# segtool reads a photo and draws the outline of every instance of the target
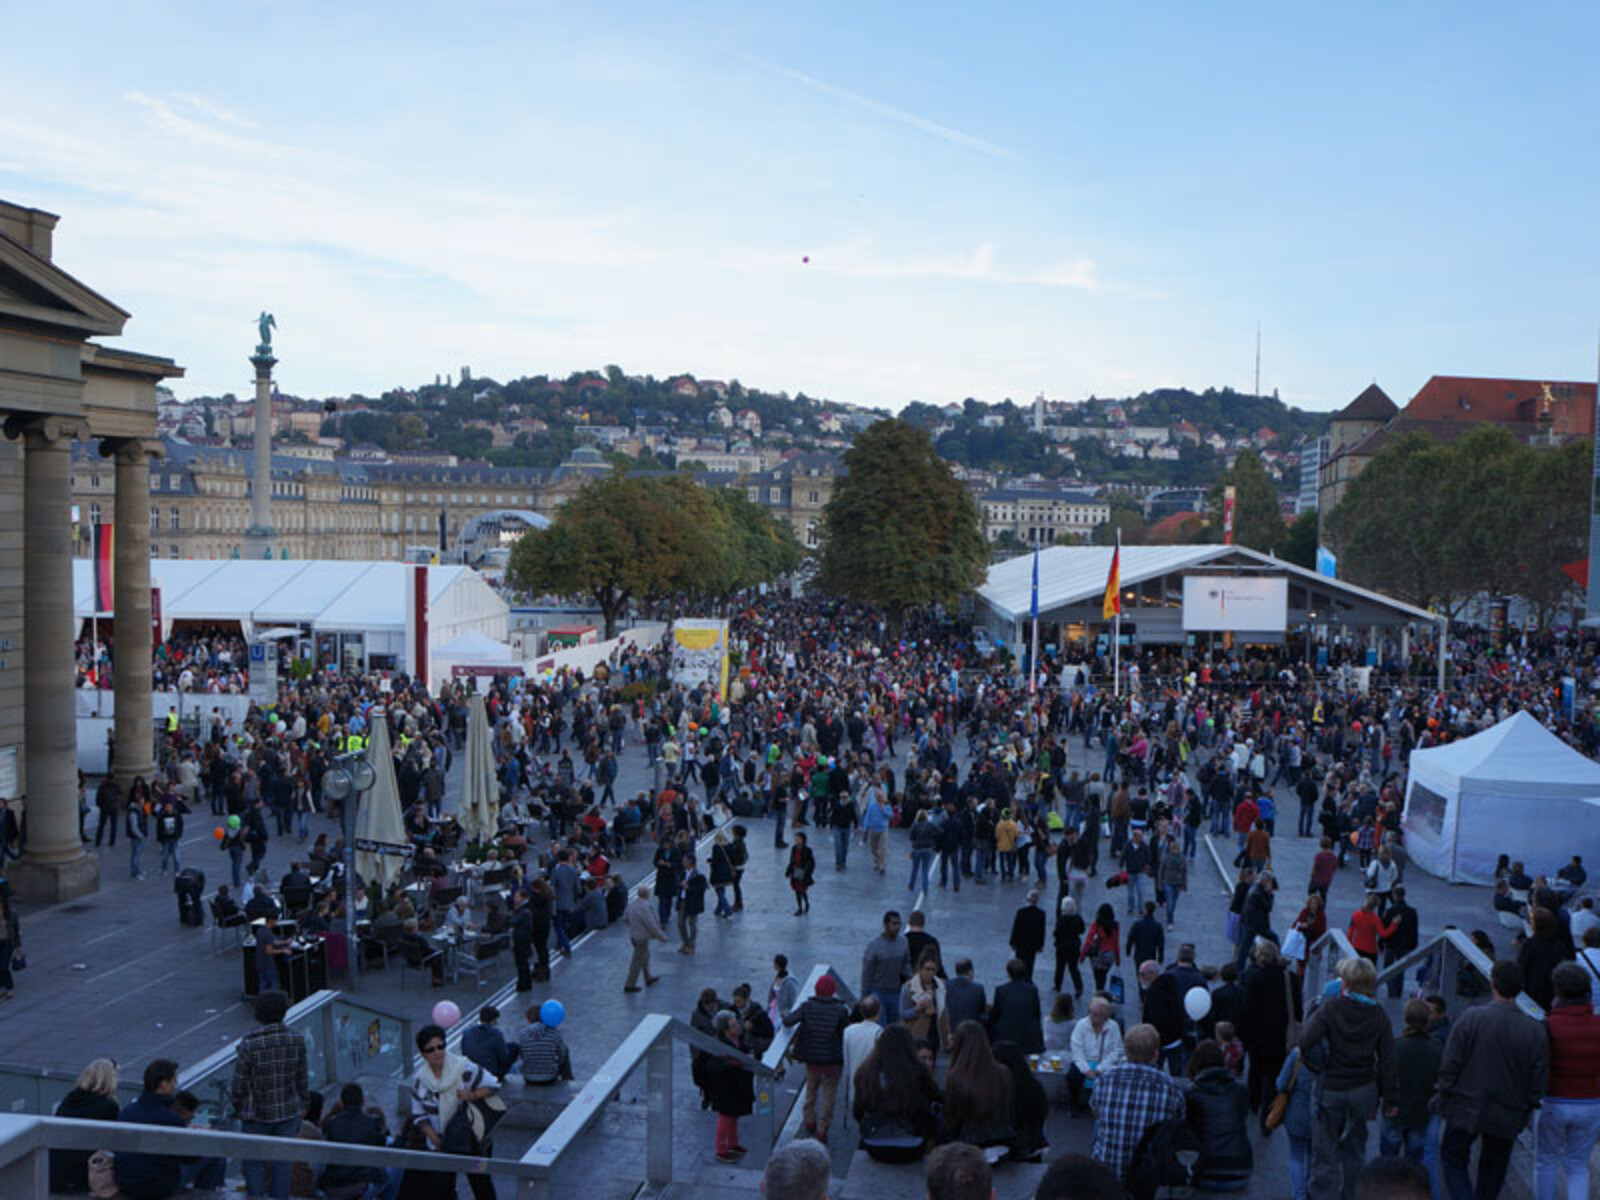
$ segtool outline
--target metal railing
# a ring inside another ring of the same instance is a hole
[[[369,1147],[333,1142],[216,1131],[5,1114],[0,1115],[0,1195],[9,1200],[49,1200],[49,1152],[61,1150],[126,1152],[233,1160],[244,1159],[271,1162],[292,1162],[437,1171],[485,1173],[513,1177],[521,1197],[532,1198],[536,1172],[515,1159],[476,1158],[419,1151]]]
[[[672,1179],[673,1042],[740,1062],[755,1075],[755,1101],[749,1131],[750,1153],[744,1165],[754,1168],[765,1167],[798,1093],[783,1094],[778,1087],[785,1074],[784,1062],[799,1026],[780,1026],[774,1041],[759,1061],[699,1032],[677,1019],[653,1013],[643,1019],[524,1155],[520,1162],[534,1170],[539,1180],[548,1180],[565,1154],[586,1133],[640,1065],[647,1070],[645,1173],[647,1182],[661,1188]],[[795,1007],[814,995],[817,981],[831,974],[837,983],[836,995],[848,1004],[854,998],[831,967],[822,963],[812,969],[796,998]]]
[[[1380,995],[1393,980],[1403,981],[1409,971],[1426,963],[1431,992],[1443,997],[1452,1016],[1467,1001],[1488,996],[1493,962],[1461,930],[1448,928],[1424,941],[1415,949],[1378,970],[1377,979]],[[1331,928],[1308,949],[1303,994],[1308,1005],[1319,995],[1328,980],[1334,978],[1339,962],[1359,956],[1343,932]],[[1519,995],[1516,1002],[1521,1011],[1540,1022],[1546,1018],[1544,1009],[1524,993]],[[1458,988],[1462,970],[1469,971],[1480,980],[1480,989],[1471,995],[1463,995]]]

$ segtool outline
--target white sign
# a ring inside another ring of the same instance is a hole
[[[1283,632],[1287,624],[1287,578],[1279,576],[1214,576],[1190,575],[1183,578],[1183,627],[1186,632]]]
[[[250,669],[249,674],[249,696],[254,703],[264,709],[276,703],[278,691],[278,662],[276,642],[253,642],[249,648]]]

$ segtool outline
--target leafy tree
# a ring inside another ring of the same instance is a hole
[[[1224,472],[1208,496],[1208,508],[1217,538],[1224,536],[1223,506],[1225,488],[1231,484],[1236,492],[1233,516],[1234,543],[1264,552],[1281,550],[1286,546],[1287,538],[1277,491],[1265,472],[1260,459],[1253,451],[1245,450],[1239,453],[1232,468]]]
[[[1449,449],[1434,442],[1428,435],[1416,431],[1391,439],[1357,476],[1325,522],[1325,534],[1339,556],[1341,576],[1422,607],[1447,606],[1455,592],[1445,509],[1439,500],[1452,468]]]
[[[824,511],[819,583],[825,590],[884,607],[896,625],[906,609],[939,604],[952,609],[985,578],[988,550],[976,501],[936,453],[926,432],[900,420],[880,420],[861,433],[843,457],[846,470]]]
[[[1091,543],[1097,545],[1113,545],[1117,543],[1120,529],[1122,545],[1140,545],[1145,543],[1149,528],[1146,522],[1141,507],[1125,494],[1115,494],[1110,499],[1110,511],[1108,520],[1097,526],[1091,533]]]
[[[708,562],[696,530],[691,527],[678,495],[664,486],[667,477],[646,478],[614,473],[591,482],[559,510],[549,528],[527,532],[513,545],[506,574],[514,587],[527,591],[591,596],[603,612],[606,639],[616,636],[617,619],[633,598],[655,598],[692,589],[698,572],[703,572]]]
[[[1315,571],[1319,526],[1317,510],[1309,510],[1296,517],[1289,527],[1286,541],[1278,551],[1279,557],[1295,565]]]

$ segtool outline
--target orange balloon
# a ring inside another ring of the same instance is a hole
[[[213,832],[213,837],[219,841],[224,840],[225,836],[225,831],[220,827],[216,827]]]

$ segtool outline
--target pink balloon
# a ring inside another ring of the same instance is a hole
[[[810,260],[809,254],[802,257],[802,262],[808,264]]]
[[[448,1000],[441,1000],[434,1005],[432,1015],[434,1023],[445,1029],[453,1027],[461,1019],[461,1011],[455,1002]]]

